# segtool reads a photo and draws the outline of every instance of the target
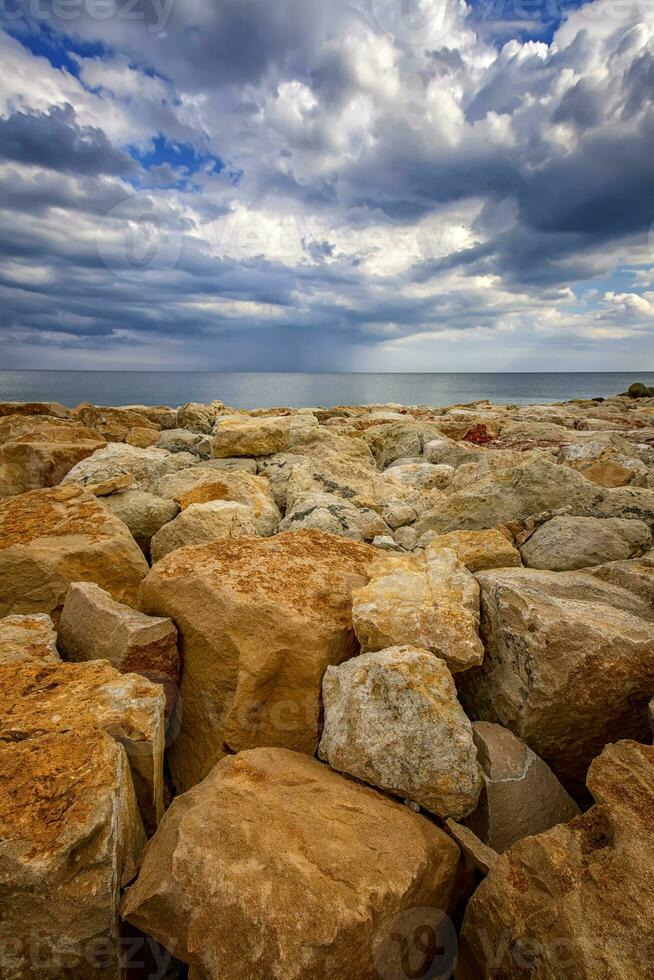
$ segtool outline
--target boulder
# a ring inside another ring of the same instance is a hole
[[[96,406],[89,403],[81,403],[71,413],[71,417],[85,425],[98,431],[108,442],[115,443],[125,442],[131,433],[137,430],[149,430],[155,443],[161,426],[137,410],[120,407],[114,407]]]
[[[157,493],[162,497],[175,500],[183,511],[193,504],[206,503],[212,501],[229,501],[241,504],[249,508],[252,514],[257,534],[268,536],[277,532],[282,517],[274,501],[268,481],[240,470],[217,471],[212,467],[199,465],[161,479],[157,485]]]
[[[179,505],[175,500],[163,498],[145,491],[129,489],[125,492],[115,493],[103,498],[103,504],[127,526],[132,535],[143,550],[148,551],[152,537],[165,525],[174,519],[180,511]]]
[[[437,910],[436,921],[451,909],[460,849],[440,828],[405,807],[332,771],[311,758],[281,749],[261,748],[223,759],[202,783],[173,802],[145,856],[138,879],[128,892],[121,908],[125,918],[190,964],[192,977],[202,980],[218,977],[247,977],[251,980],[328,980],[340,978],[402,977],[400,932],[413,931],[413,910]]]
[[[477,870],[483,875],[487,875],[499,856],[496,851],[486,845],[467,827],[455,821],[451,818],[446,818],[445,825],[448,832],[459,846],[465,858],[468,865]]]
[[[654,890],[654,841],[651,815],[654,804],[654,747],[624,741],[608,746],[592,764],[588,774],[588,787],[597,802],[586,814],[539,835],[521,840],[497,860],[469,903],[464,917],[456,974],[457,980],[477,980],[481,977],[532,978],[576,977],[592,980],[611,978],[638,980],[651,972],[654,919],[651,902],[643,898]]]
[[[291,475],[295,466],[306,462],[307,457],[293,453],[279,453],[258,460],[258,471],[260,475],[269,481],[272,493],[276,503],[282,513],[286,512],[288,499],[288,486]]]
[[[205,435],[185,429],[174,428],[161,433],[157,442],[157,447],[173,453],[188,452],[200,458],[209,458],[212,443]]]
[[[377,425],[367,429],[364,436],[379,468],[383,470],[390,466],[393,462],[402,458],[423,456],[423,449],[426,444],[440,436],[441,432],[436,423],[417,421],[413,419],[407,419],[402,421],[396,421],[385,424]]]
[[[118,601],[136,604],[140,582],[148,570],[147,562],[125,525],[91,494],[78,487],[68,486],[34,491],[0,501],[0,616],[41,612],[59,614],[70,581],[92,581],[109,591]]]
[[[288,415],[282,416],[256,417],[238,416],[222,419],[215,429],[212,444],[212,456],[217,457],[264,457],[287,451],[291,448],[297,433],[311,425],[318,425],[315,419]]]
[[[380,556],[368,569],[369,583],[354,591],[352,613],[355,632],[364,651],[375,651],[406,644],[426,649],[442,658],[452,672],[462,671],[483,663],[484,649],[477,633],[479,621],[479,590],[475,579],[459,561],[453,551],[429,547],[424,555],[398,556],[390,555]]]
[[[403,646],[358,656],[339,666],[328,667],[323,682],[324,727],[318,754],[333,768],[415,803],[440,817],[463,818],[475,808],[482,788],[482,776],[472,735],[472,726],[458,702],[454,680],[444,661],[425,650]]]
[[[32,615],[13,615],[0,619],[0,664],[17,663],[28,661],[38,663],[57,663],[60,659],[56,644],[57,638],[51,618],[44,614],[34,614]]]
[[[87,728],[105,731],[125,748],[130,764],[137,799],[145,827],[150,832],[154,831],[163,811],[164,694],[161,688],[136,675],[121,675],[103,660],[78,664],[43,664],[26,662],[0,666],[0,688],[3,710],[0,720],[0,743],[29,740],[49,732],[80,732]]]
[[[7,980],[40,980],[47,977],[82,977],[86,980],[119,980],[123,975],[118,909],[121,885],[125,885],[135,876],[138,859],[145,840],[124,748],[105,733],[95,729],[43,733],[20,741],[0,742],[0,902],[0,975]]]
[[[177,630],[170,619],[148,616],[114,600],[109,593],[92,583],[82,582],[71,584],[66,596],[58,628],[59,646],[65,659],[74,662],[106,660],[121,673],[136,673],[164,686],[166,695],[166,716],[172,711],[180,681],[180,661],[177,643]]]
[[[341,498],[356,506],[381,513],[386,505],[396,498],[405,499],[413,489],[396,481],[390,476],[384,477],[367,465],[332,456],[327,458],[307,459],[292,468],[288,479],[287,500],[287,507],[292,509],[297,499],[309,493],[328,493]]]
[[[30,490],[53,486],[59,483],[73,466],[107,444],[100,434],[90,429],[41,416],[32,418],[23,416],[7,416],[0,419],[0,497],[23,493]]]
[[[177,412],[177,427],[203,434],[210,434],[218,418],[226,412],[224,404],[220,401],[215,400],[209,404],[189,403],[179,408]]]
[[[366,508],[359,508],[341,497],[328,493],[310,492],[295,497],[293,505],[280,525],[280,531],[287,531],[311,528],[336,534],[359,541],[370,541],[378,535],[387,535],[391,532],[389,527],[377,512]]]
[[[463,464],[474,463],[485,457],[486,453],[481,449],[464,442],[456,441],[443,436],[438,437],[424,444],[424,459],[435,465],[449,465],[456,469]]]
[[[483,771],[484,784],[477,808],[465,819],[465,824],[487,845],[497,852],[502,853],[518,840],[547,830],[559,823],[566,823],[580,813],[579,808],[560,783],[550,768],[529,747],[506,728],[487,722],[475,722],[472,727],[480,765]]]
[[[485,638],[486,656],[483,666],[462,676],[458,693],[471,718],[501,723],[522,739],[552,767],[554,771],[574,797],[582,798],[586,768],[607,742],[623,737],[644,738],[647,733],[646,706],[654,689],[654,583],[648,599],[583,572],[554,572],[522,568],[489,571],[478,574],[482,599],[482,634]]]
[[[154,447],[142,448],[129,446],[121,443],[111,443],[72,468],[62,481],[63,484],[77,484],[83,486],[100,483],[120,475],[129,474],[133,477],[131,488],[151,493],[156,492],[156,484],[163,476],[191,466],[197,463],[197,457],[189,453],[170,453],[165,450]]]
[[[455,472],[453,467],[445,465],[436,465],[423,461],[422,462],[402,465],[393,464],[385,471],[384,475],[405,485],[418,490],[445,489],[450,483]]]
[[[66,419],[70,417],[70,410],[58,402],[11,402],[0,402],[0,417],[11,415],[18,415],[37,416],[41,415],[61,418]]]
[[[509,533],[498,529],[478,531],[455,531],[443,534],[428,532],[419,543],[420,547],[429,545],[452,550],[460,561],[473,573],[493,568],[513,567],[522,565],[520,553],[513,544]]]
[[[157,445],[160,437],[160,430],[143,426],[138,426],[129,430],[124,440],[126,444],[136,447],[145,448]]]
[[[136,412],[141,416],[148,420],[153,425],[163,430],[173,429],[178,427],[177,414],[177,409],[161,405],[155,406],[135,404],[121,407]]]
[[[150,614],[171,616],[181,635],[184,663],[181,693],[183,710],[180,733],[169,752],[170,767],[178,790],[184,791],[202,779],[225,752],[263,745],[278,745],[313,754],[318,746],[321,684],[326,666],[349,660],[359,649],[352,626],[352,590],[366,582],[365,567],[377,553],[369,546],[317,531],[297,531],[266,539],[258,537],[227,539],[173,552],[154,565],[142,587],[142,609]]]
[[[162,527],[153,537],[151,543],[151,557],[154,564],[167,554],[179,548],[207,543],[222,538],[233,538],[258,533],[253,508],[244,504],[225,500],[212,500],[206,503],[192,504],[185,509],[173,520]]]
[[[558,571],[575,570],[611,561],[627,559],[642,552],[651,543],[651,534],[647,525],[641,521],[616,518],[604,518],[558,516],[539,526],[520,548],[523,564],[528,567]]]

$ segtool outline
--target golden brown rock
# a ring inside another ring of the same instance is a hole
[[[145,837],[136,805],[125,750],[104,732],[87,729],[39,734],[25,740],[0,743],[0,975],[6,980],[43,980],[47,978],[79,977],[85,980],[122,980],[119,911],[120,887],[133,879]]]
[[[82,580],[94,582],[107,590],[119,601],[136,604],[139,584],[148,569],[144,556],[123,522],[118,519],[91,494],[74,485],[34,491],[0,501],[0,614],[44,612],[58,615],[70,582]]]
[[[89,403],[82,403],[75,408],[71,414],[73,418],[98,431],[110,442],[125,442],[130,432],[139,429],[150,429],[156,436],[155,443],[161,428],[159,423],[153,421],[145,415],[133,409],[96,406]]]
[[[402,977],[400,955],[403,920],[414,908],[449,911],[459,858],[459,848],[441,829],[409,809],[332,771],[309,757],[270,747],[246,752],[220,761],[204,782],[174,801],[146,853],[139,877],[122,903],[125,919],[154,937],[190,965],[194,980],[213,980],[217,977],[246,977],[250,980],[371,980],[380,976]]]
[[[43,416],[32,417],[18,416],[8,416],[0,419],[0,497],[23,493],[30,490],[53,486],[59,483],[72,467],[107,444],[99,433],[91,429]]]
[[[51,618],[43,613],[32,615],[14,615],[0,619],[0,664],[15,663],[26,661],[41,663],[57,663],[60,659],[56,644],[57,638]]]
[[[241,470],[218,470],[210,466],[197,465],[162,478],[157,485],[157,494],[163,498],[175,500],[183,511],[194,504],[200,504],[212,501],[229,501],[242,504],[250,508],[257,532],[265,536],[275,533],[281,520],[281,515],[273,497],[269,481]]]
[[[520,554],[513,544],[509,533],[498,529],[476,531],[454,531],[433,537],[430,542],[435,546],[451,549],[462,563],[472,572],[495,568],[518,566],[522,564]]]
[[[271,538],[248,537],[222,540],[173,552],[154,565],[142,586],[142,609],[151,614],[171,617],[180,631],[184,662],[181,695],[183,710],[180,734],[169,751],[171,771],[180,792],[200,781],[226,752],[263,745],[278,745],[313,754],[318,745],[321,684],[326,667],[346,660],[359,650],[352,626],[352,590],[366,581],[365,568],[376,553],[372,547],[319,531],[286,532]]]
[[[544,980],[567,977],[588,980],[640,980],[651,975],[653,949],[654,914],[648,898],[654,888],[654,841],[652,815],[654,808],[654,748],[629,741],[608,745],[588,770],[588,787],[597,802],[587,813],[538,836],[523,839],[498,859],[468,905],[461,935],[461,945],[456,974],[457,980],[481,980],[500,977],[509,980]]]
[[[153,832],[163,811],[164,696],[161,687],[135,675],[121,675],[104,660],[81,664],[36,664],[27,662],[0,666],[0,699],[3,709],[0,725],[0,743],[30,739],[47,732],[75,732],[91,728],[105,731],[126,748],[137,798],[145,826]]]

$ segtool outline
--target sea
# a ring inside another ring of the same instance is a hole
[[[228,373],[208,372],[71,371],[0,370],[0,401],[57,401],[71,408],[82,402],[111,406],[139,404],[179,406],[191,401],[205,403],[217,399],[234,408],[309,407],[392,403],[441,407],[486,399],[493,402],[517,404],[554,402],[578,398],[605,397],[623,392],[636,380],[654,387],[654,372],[556,373]]]

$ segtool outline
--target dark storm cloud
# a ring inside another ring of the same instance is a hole
[[[127,154],[113,147],[104,132],[96,127],[77,125],[73,107],[68,104],[62,106],[53,106],[48,113],[18,111],[5,118],[0,117],[0,158],[27,165],[33,165],[50,170],[82,175],[104,174],[125,176],[135,174],[138,169],[133,159]]]

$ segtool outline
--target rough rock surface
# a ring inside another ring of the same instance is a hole
[[[121,675],[104,661],[80,664],[35,664],[27,662],[0,666],[0,695],[4,709],[0,721],[0,743],[28,740],[49,732],[78,732],[90,728],[104,730],[123,745],[128,755],[137,798],[146,829],[153,832],[163,812],[164,697],[162,688],[136,675]]]
[[[546,761],[573,795],[583,790],[586,768],[606,743],[624,736],[644,739],[647,734],[646,706],[654,689],[654,575],[651,580],[648,599],[584,572],[553,572],[530,569],[505,569],[478,573],[482,599],[482,627],[487,653],[483,666],[462,676],[460,687],[462,701],[472,718],[497,722],[512,730]]]
[[[0,501],[0,615],[41,612],[59,613],[70,581],[93,581],[109,591],[119,601],[136,604],[139,584],[148,569],[144,556],[125,525],[91,494],[77,487],[68,486],[34,491]]]
[[[157,493],[164,498],[174,499],[183,510],[194,504],[215,501],[230,501],[242,504],[251,509],[257,533],[266,536],[274,534],[279,526],[281,515],[272,495],[268,481],[240,470],[218,471],[212,467],[199,465],[161,479],[157,485]]]
[[[460,849],[440,828],[400,804],[335,773],[313,759],[284,750],[267,748],[244,752],[219,762],[204,782],[173,802],[145,856],[139,877],[123,902],[123,917],[174,950],[175,955],[191,965],[191,975],[198,980],[236,976],[257,980],[330,980],[334,978],[372,978],[389,969],[389,976],[401,976],[397,941],[390,935],[406,910],[425,907],[450,911]]]
[[[126,524],[136,541],[145,549],[149,548],[152,537],[166,524],[176,517],[180,509],[178,504],[175,500],[162,498],[154,494],[143,491],[130,489],[125,492],[114,493],[102,500],[113,514]]]
[[[293,505],[280,525],[280,531],[287,531],[311,528],[336,534],[359,541],[370,541],[377,536],[390,534],[390,528],[382,518],[373,510],[357,507],[341,497],[326,493],[309,492],[295,497]]]
[[[173,520],[162,527],[151,540],[151,561],[155,563],[172,551],[187,546],[203,544],[223,538],[231,538],[257,534],[257,525],[252,507],[232,501],[220,500],[213,500],[205,503],[191,504]]]
[[[288,481],[287,506],[292,509],[297,499],[309,493],[328,493],[341,498],[358,507],[374,510],[379,513],[394,499],[404,500],[410,493],[412,489],[393,479],[392,475],[384,476],[365,464],[332,456],[327,458],[307,459],[292,468]]]
[[[518,840],[547,830],[559,823],[566,823],[580,812],[578,806],[561,785],[552,771],[529,747],[506,728],[487,722],[474,722],[473,735],[484,776],[484,786],[476,810],[467,817],[465,823],[486,844],[498,852],[503,852]]]
[[[108,442],[128,442],[131,435],[139,430],[149,430],[152,434],[151,438],[156,442],[160,426],[138,410],[125,407],[116,407],[96,406],[89,403],[81,403],[71,413],[71,417],[82,424],[98,431]]]
[[[309,424],[304,419],[287,416],[258,418],[242,417],[232,417],[222,420],[214,431],[212,443],[212,456],[217,457],[263,457],[290,450],[295,430]]]
[[[43,613],[32,615],[13,615],[0,619],[0,664],[15,663],[26,661],[38,663],[57,663],[60,659],[56,644],[57,638],[51,618]]]
[[[107,660],[121,673],[136,673],[164,686],[167,700],[167,715],[172,710],[180,680],[180,661],[177,643],[177,630],[170,619],[148,616],[114,600],[108,593],[96,585],[82,582],[72,584],[67,593],[58,629],[58,636],[61,652],[66,660],[76,662]]]
[[[423,461],[424,462],[400,465],[392,464],[385,472],[386,476],[403,484],[421,490],[436,489],[445,489],[450,483],[454,474],[454,468],[446,465],[436,465]]]
[[[21,416],[8,416],[0,419],[0,497],[21,493],[58,484],[73,466],[107,444],[99,433],[90,429],[41,416],[33,418]]]
[[[462,818],[475,809],[482,786],[482,776],[473,739],[471,724],[459,704],[452,676],[444,661],[425,650],[404,646],[358,656],[339,666],[327,668],[323,683],[324,725],[319,754],[333,768],[416,803],[440,817]]]
[[[520,554],[510,539],[509,534],[497,529],[478,531],[455,531],[439,535],[428,531],[425,543],[452,550],[460,561],[472,572],[496,568],[521,566],[522,562]]]
[[[352,613],[355,631],[364,651],[382,650],[393,646],[407,644],[426,649],[442,658],[453,672],[466,670],[483,662],[484,649],[477,633],[479,621],[479,590],[475,579],[459,561],[454,553],[446,549],[428,548],[425,553],[406,557],[380,556],[368,569],[370,582],[354,592]]]
[[[319,742],[320,691],[326,666],[343,662],[359,651],[352,625],[352,590],[366,582],[365,568],[377,553],[369,546],[317,531],[297,531],[266,538],[223,539],[209,544],[172,552],[153,567],[142,586],[142,608],[148,613],[172,617],[181,635],[184,664],[181,693],[183,712],[180,733],[169,752],[170,766],[178,790],[184,791],[205,777],[215,762],[229,750],[235,751],[260,745],[278,745],[313,754]]]
[[[616,518],[601,518],[560,516],[554,518],[539,526],[521,547],[520,552],[524,564],[529,567],[558,571],[575,570],[616,560],[627,559],[644,551],[652,541],[649,527],[641,521]]]
[[[197,459],[193,454],[184,452],[172,453],[155,447],[139,448],[120,443],[111,443],[72,468],[62,481],[63,484],[75,483],[81,486],[100,483],[108,479],[127,474],[132,476],[132,489],[151,493],[156,492],[157,483],[163,476],[197,464]]]
[[[653,919],[652,904],[643,898],[654,890],[654,841],[651,815],[654,807],[654,748],[626,740],[607,746],[588,771],[588,787],[597,803],[586,814],[537,836],[524,839],[499,858],[470,901],[464,919],[456,974],[457,980],[477,980],[481,977],[526,978],[583,977],[587,980],[638,980],[651,974]]]
[[[135,877],[138,858],[145,839],[124,749],[102,731],[89,729],[39,734],[21,741],[0,742],[0,974],[6,980],[40,980],[44,978],[79,977],[88,980],[119,980],[122,976],[118,907],[121,887]]]

